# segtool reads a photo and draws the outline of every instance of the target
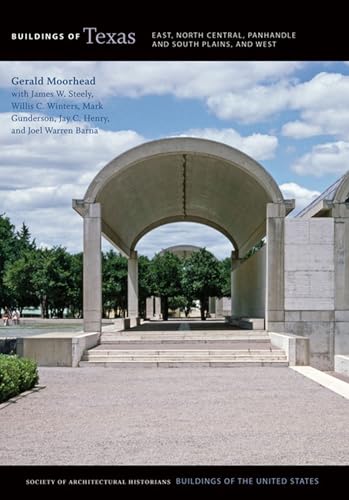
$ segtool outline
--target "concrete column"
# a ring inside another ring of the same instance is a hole
[[[159,297],[155,297],[155,315],[156,319],[160,319],[161,317],[161,298]]]
[[[349,206],[345,203],[336,203],[332,211],[335,223],[334,230],[335,245],[334,243],[335,259],[335,310],[349,310]]]
[[[83,306],[84,332],[101,332],[102,298],[101,237],[101,205],[98,203],[86,203],[84,207],[84,225],[84,244],[83,267]]]
[[[241,263],[241,259],[239,259],[239,255],[238,250],[236,250],[231,252],[231,271],[233,271],[238,267],[239,267]]]
[[[239,254],[237,248],[236,250],[231,252],[231,316],[236,316],[236,312],[234,311],[237,307],[238,301],[238,294],[239,292],[237,286],[236,288],[234,271],[241,265],[241,259],[239,259]]]
[[[216,318],[222,318],[223,316],[223,298],[216,298],[215,311],[216,309]]]
[[[283,330],[285,318],[284,303],[284,224],[286,213],[286,205],[283,203],[267,203],[267,240],[266,273],[266,317],[266,329]]]
[[[335,331],[334,354],[347,354],[349,351],[349,205],[346,203],[335,203],[331,213],[334,218],[334,255],[335,277]]]
[[[154,297],[152,296],[146,298],[146,319],[152,319],[154,314]]]
[[[208,311],[210,315],[214,315],[216,312],[216,302],[217,298],[215,297],[209,297],[209,311]]]
[[[128,260],[128,317],[132,318],[136,318],[139,316],[138,303],[138,257],[136,251],[132,251],[130,256]]]

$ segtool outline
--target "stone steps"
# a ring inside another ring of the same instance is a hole
[[[244,349],[251,345],[251,347],[256,345],[264,348],[268,348],[270,344],[270,340],[268,339],[263,340],[259,339],[248,339],[240,341],[236,340],[226,339],[190,339],[190,341],[186,339],[163,339],[159,341],[156,339],[148,339],[146,340],[134,340],[130,341],[122,340],[115,340],[105,341],[100,345],[107,346],[125,346],[130,345],[137,346],[141,346],[145,344],[153,344],[155,343],[161,345],[177,344],[178,345],[194,344],[198,345],[210,345],[218,343],[222,344],[231,345],[237,345],[244,344]]]
[[[131,360],[127,361],[123,360],[110,360],[106,361],[102,360],[86,361],[81,361],[79,365],[81,367],[88,367],[97,366],[107,368],[127,368],[131,367],[164,368],[204,367],[236,368],[237,367],[287,367],[289,362],[282,360],[265,360],[261,361],[255,360],[226,360],[209,358],[211,359],[183,360],[169,360],[163,359],[159,361],[157,360]]]
[[[198,366],[217,366],[226,367],[249,366],[288,366],[287,358],[282,350],[231,350],[225,349],[221,350],[217,349],[213,350],[202,349],[196,350],[187,350],[183,349],[177,350],[156,350],[152,349],[132,350],[126,350],[118,349],[114,350],[102,349],[94,349],[87,352],[84,356],[80,366],[113,366],[117,367],[136,366],[163,367]]]
[[[224,356],[230,356],[234,357],[239,356],[264,356],[271,357],[278,356],[285,357],[285,352],[279,349],[271,350],[247,350],[243,349],[239,350],[223,349],[175,349],[143,349],[134,349],[136,350],[128,349],[92,349],[83,355],[89,359],[94,357],[109,356],[117,357],[122,356],[160,356],[164,355],[177,356],[207,356],[211,355]]]
[[[210,334],[190,333],[147,333],[141,334],[137,333],[123,334],[111,333],[102,334],[101,340],[101,344],[112,344],[135,343],[154,342],[163,344],[168,343],[203,343],[226,342],[230,342],[235,343],[244,341],[247,342],[270,343],[270,339],[268,335],[264,333],[258,334],[254,333],[250,335],[242,334],[237,335],[229,333],[220,333],[215,333]]]
[[[258,330],[248,331],[228,329],[216,330],[191,330],[182,328],[178,330],[164,331],[146,331],[142,330],[114,332],[110,331],[102,333],[101,344],[85,353],[79,366],[122,367],[162,367],[166,368],[185,367],[219,367],[266,366],[283,367],[288,366],[288,361],[284,351],[271,345],[269,337],[265,330]]]

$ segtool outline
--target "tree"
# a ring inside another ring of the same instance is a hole
[[[226,297],[230,297],[231,295],[231,259],[228,257],[221,261],[220,260],[221,274],[221,282],[222,296]]]
[[[5,306],[12,308],[17,307],[21,309],[27,305],[36,305],[37,303],[30,280],[33,267],[33,252],[35,249],[35,241],[31,239],[29,228],[23,223],[20,231],[16,232],[8,217],[3,214],[0,217],[0,308]]]
[[[127,259],[114,251],[115,250],[110,250],[102,255],[102,271],[103,275],[102,288],[102,292],[103,316],[108,315],[113,309],[116,315],[118,314],[118,310],[123,316],[127,307]]]
[[[83,254],[82,252],[75,254],[70,256],[71,287],[69,290],[69,311],[71,316],[81,318],[83,314]]]
[[[20,230],[16,232],[16,253],[18,257],[22,256],[24,252],[35,250],[36,246],[35,240],[31,239],[31,234],[27,225],[23,222]]]
[[[9,305],[12,309],[17,308],[22,312],[24,307],[36,306],[40,305],[32,279],[35,271],[35,250],[27,250],[17,259],[12,262],[7,263],[4,275],[4,283],[7,288],[9,296]]]
[[[51,316],[63,317],[63,313],[65,308],[69,307],[70,297],[70,291],[73,285],[70,256],[65,248],[59,246],[51,249],[38,249],[36,252],[35,265],[32,280],[36,295],[40,302],[42,317],[47,319],[51,312]]]
[[[182,262],[177,255],[170,252],[166,252],[164,253],[155,255],[151,262],[151,286],[153,294],[160,296],[161,300],[163,321],[168,319],[168,301],[169,297],[174,297],[181,294]]]
[[[168,307],[173,310],[180,309],[180,311],[184,311],[187,318],[188,314],[189,315],[191,308],[195,306],[195,303],[183,294],[184,292],[183,285],[182,288],[182,295],[178,295],[174,297],[169,298]]]
[[[205,310],[208,310],[208,300],[210,296],[222,296],[221,275],[221,266],[219,261],[209,252],[205,249],[200,249],[200,250],[191,254],[184,262],[184,266],[182,283],[185,295],[189,300],[198,299],[200,300],[200,305],[201,319],[206,320]]]
[[[151,267],[151,262],[148,257],[140,255],[138,261],[138,284],[139,306],[139,313],[141,317],[145,318],[146,314],[146,298],[151,295],[152,284]]]
[[[0,217],[0,307],[10,306],[9,301],[10,297],[9,292],[3,281],[6,264],[14,260],[16,241],[15,228],[11,223],[9,218],[4,215],[6,214],[1,214]]]

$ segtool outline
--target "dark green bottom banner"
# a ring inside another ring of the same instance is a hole
[[[96,492],[100,490],[111,490],[123,499],[123,492],[134,493],[158,492],[164,495],[174,492],[180,493],[210,493],[214,496],[215,492],[236,493],[240,499],[244,494],[257,493],[261,494],[274,492],[281,495],[285,492],[291,492],[295,495],[303,494],[309,498],[322,492],[339,491],[346,486],[349,470],[348,466],[159,466],[1,466],[0,471],[1,484],[3,491],[23,491],[29,493],[47,493],[53,490],[63,493],[69,491],[83,492],[88,489]]]

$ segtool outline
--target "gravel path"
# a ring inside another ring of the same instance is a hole
[[[40,368],[41,382],[46,388],[0,410],[0,464],[97,465],[217,464],[221,465],[288,464],[349,464],[349,450],[348,401],[288,368],[199,368],[153,369],[141,368],[105,369],[97,367],[76,369],[64,368]]]

